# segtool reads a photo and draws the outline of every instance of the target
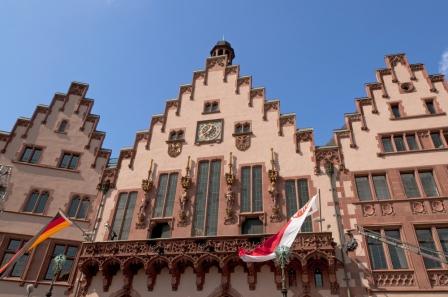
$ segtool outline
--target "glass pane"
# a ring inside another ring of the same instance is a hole
[[[376,239],[370,238],[372,237],[367,237],[367,242],[371,261],[372,269],[387,269],[387,263],[386,261],[382,243]]]
[[[433,142],[435,148],[443,148],[444,146],[440,136],[440,133],[438,132],[435,132],[431,133],[431,138]]]
[[[382,140],[383,148],[384,152],[393,152],[393,149],[390,137],[383,137]]]
[[[34,153],[33,153],[31,158],[30,163],[36,164],[40,158],[41,153],[41,149],[36,149],[38,148],[34,149]]]
[[[21,246],[21,242],[20,240],[16,240],[12,239],[11,241],[10,239],[7,249],[7,251],[10,251],[14,252],[18,251],[18,250]]]
[[[66,128],[67,124],[67,122],[68,121],[65,120],[61,121],[61,122],[59,126],[58,131],[59,132],[64,132]]]
[[[208,196],[207,205],[206,236],[212,236],[217,234],[218,214],[219,199],[220,179],[221,163],[218,159],[211,162],[209,182],[209,192]]]
[[[112,231],[114,232],[111,232],[110,239],[118,239],[119,234],[120,234],[123,221],[125,208],[126,206],[128,193],[121,193],[119,197],[116,209],[115,217],[112,226]],[[113,238],[114,234],[112,233],[115,233],[116,238]]]
[[[90,204],[90,201],[87,199],[83,199],[80,206],[76,217],[79,219],[85,219],[87,216],[87,212],[89,208]]]
[[[408,267],[406,257],[403,249],[395,246],[389,245],[388,246],[389,252],[392,265],[394,269],[407,269]],[[390,237],[401,241],[400,233],[399,230],[386,230],[384,234],[388,237]]]
[[[252,204],[252,211],[255,212],[261,211],[263,210],[262,199],[262,167],[260,166],[256,166],[252,167]]]
[[[401,173],[401,178],[405,191],[407,197],[409,198],[413,198],[420,197],[420,193],[418,187],[416,183],[415,177],[413,173]]]
[[[397,151],[405,151],[406,149],[404,143],[403,136],[395,136],[393,137],[395,145]]]
[[[58,281],[68,281],[73,264],[73,260],[69,259],[68,258],[65,262],[61,271],[59,274],[58,279]]]
[[[31,212],[33,211],[36,204],[37,200],[39,196],[39,193],[37,192],[32,192],[25,206],[24,211],[27,212]]]
[[[80,197],[79,196],[75,196],[71,201],[69,209],[67,214],[68,214],[69,217],[75,217],[79,206],[80,201]]]
[[[41,194],[38,200],[38,202],[35,210],[34,213],[43,213],[49,196],[50,195],[46,192],[45,192]]]
[[[151,238],[170,238],[171,236],[171,229],[168,223],[158,223],[152,230],[151,234]]]
[[[299,207],[301,208],[308,202],[309,198],[308,181],[305,179],[300,179],[296,182],[298,182],[299,200]]]
[[[133,214],[136,202],[137,193],[132,191],[129,195],[129,199],[127,207],[125,213],[123,221],[123,225],[122,229],[121,234],[119,237],[120,240],[124,240],[128,239],[128,237],[130,229],[133,216]]]
[[[156,198],[156,202],[154,212],[154,217],[162,217],[163,206],[164,202],[167,184],[168,179],[168,175],[166,174],[162,174],[159,178],[159,184],[157,193]]]
[[[246,133],[251,131],[250,125],[251,124],[247,123],[243,125],[243,132],[245,132]]]
[[[421,230],[416,230],[417,237],[419,244],[419,245],[423,252],[424,252],[433,256],[438,257],[436,250],[435,244],[432,236],[431,229],[419,229]],[[439,262],[435,260],[429,259],[424,257],[423,259],[425,264],[426,269],[427,268],[440,268],[441,266]]]
[[[28,255],[26,254],[20,257],[14,265],[12,270],[10,274],[10,276],[15,277],[21,277],[25,269],[28,259]]]
[[[378,200],[385,200],[390,199],[390,196],[387,183],[386,176],[384,175],[377,175],[373,176],[373,181],[375,189],[376,196]]]
[[[315,286],[317,288],[322,288],[323,286],[323,277],[322,272],[318,269],[316,269],[314,274]]]
[[[417,144],[415,135],[407,135],[406,138],[409,150],[418,150],[418,146]]]
[[[422,183],[425,194],[429,197],[434,197],[439,196],[435,182],[432,172],[419,172],[420,179]]]
[[[61,254],[65,254],[65,245],[55,245],[53,252],[53,257]]]
[[[244,222],[243,226],[242,227],[242,234],[259,234],[263,233],[263,222],[256,218],[247,218]]]
[[[443,252],[447,255],[446,258],[447,262],[448,260],[448,228],[437,228],[438,235],[439,237]]]
[[[61,163],[60,161],[60,165],[59,167],[63,168],[67,168],[71,158],[71,155],[69,154],[64,154]]]
[[[361,201],[367,201],[372,199],[368,177],[366,176],[362,176],[360,177],[356,177],[355,179],[358,196]]]
[[[168,187],[168,191],[165,204],[165,212],[164,216],[167,217],[171,217],[173,213],[174,202],[175,200],[177,181],[178,175],[179,174],[175,173],[174,174],[170,174],[169,178]]]
[[[33,151],[33,149],[28,147],[24,149],[24,151],[20,160],[24,162],[28,162],[30,159],[31,155]]]
[[[249,212],[251,211],[250,200],[250,167],[243,167],[241,171],[241,200],[240,202],[241,212]]]
[[[426,105],[427,109],[430,114],[435,114],[436,112],[434,105],[434,102],[431,100],[427,101],[426,100]]]
[[[289,180],[285,182],[285,189],[286,203],[287,219],[291,218],[298,209],[297,206],[296,190],[295,185],[295,181],[293,180]]]
[[[75,258],[78,250],[78,248],[73,246],[69,246],[67,249],[66,256],[69,258]]]
[[[7,263],[12,257],[15,254],[11,253],[5,253],[1,262],[0,268],[1,267]],[[0,276],[4,274],[3,273],[1,274],[0,275]]]
[[[78,155],[73,155],[69,164],[68,168],[71,169],[76,169],[78,165],[79,157]]]
[[[393,104],[395,105],[391,105],[392,112],[394,117],[396,118],[400,118],[400,112],[399,105],[397,104]]]
[[[193,228],[192,232],[193,236],[203,236],[204,234],[205,205],[208,178],[208,174],[209,162],[205,161],[206,162],[200,162],[199,165],[198,172],[197,191],[194,203],[195,207],[194,215]]]

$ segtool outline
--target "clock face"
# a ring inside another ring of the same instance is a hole
[[[222,130],[223,124],[222,120],[215,120],[213,121],[199,122],[197,128],[197,134],[196,136],[197,142],[217,142],[221,141],[222,137]]]

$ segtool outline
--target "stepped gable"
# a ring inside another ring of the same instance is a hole
[[[26,142],[32,129],[41,125],[48,125],[49,118],[52,114],[60,112],[66,112],[66,103],[72,98],[79,101],[72,115],[77,115],[82,117],[82,124],[79,130],[84,131],[87,127],[88,139],[84,149],[93,149],[95,153],[95,158],[91,166],[96,167],[98,158],[102,158],[107,161],[110,157],[111,151],[102,147],[103,142],[105,138],[106,133],[101,131],[96,130],[100,116],[91,113],[92,108],[94,103],[94,99],[85,98],[88,89],[88,85],[80,82],[72,82],[67,93],[55,93],[50,104],[51,105],[38,105],[30,118],[26,118],[22,117],[18,118],[11,131],[12,132],[0,131],[0,143],[1,153],[5,154],[13,141],[21,138],[20,142]],[[96,146],[91,148],[92,140],[98,141]],[[84,106],[85,110],[80,114]],[[61,106],[56,109],[56,105]],[[29,141],[34,142],[31,138]]]
[[[385,60],[386,68],[377,69],[376,74],[377,82],[365,83],[366,97],[355,98],[355,112],[344,114],[344,120],[345,128],[334,130],[333,137],[337,146],[337,150],[341,149],[340,142],[340,138],[349,138],[350,142],[350,147],[355,150],[358,146],[354,134],[352,122],[361,122],[361,130],[368,131],[368,127],[365,116],[365,106],[371,106],[371,113],[378,114],[377,100],[390,99],[390,95],[386,87],[385,78],[389,76],[393,84],[403,93],[414,92],[415,89],[412,83],[418,81],[416,73],[421,72],[423,78],[430,92],[437,93],[443,88],[448,92],[448,84],[442,74],[429,75],[425,68],[424,64],[409,64],[407,57],[404,53],[385,55]],[[398,77],[396,70],[397,65],[401,65],[405,67],[410,79],[406,81]],[[410,86],[409,90],[405,89]]]

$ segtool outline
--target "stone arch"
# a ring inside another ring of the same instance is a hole
[[[230,287],[230,288],[225,289],[220,286],[219,285],[210,295],[209,293],[208,297],[242,297],[244,296],[234,289]]]
[[[169,268],[170,264],[169,260],[165,257],[161,256],[156,256],[146,263],[145,272],[147,275],[147,287],[148,291],[153,291],[154,287],[155,286],[157,277],[161,270],[165,267]]]

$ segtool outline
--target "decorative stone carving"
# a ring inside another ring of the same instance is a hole
[[[395,214],[393,206],[391,203],[383,203],[382,205],[381,203],[381,207],[382,215],[384,216],[393,215]]]
[[[87,90],[88,86],[89,85],[77,83],[72,83],[69,89],[68,94],[71,94],[79,96],[83,96]]]
[[[274,152],[272,147],[271,149],[271,168],[268,172],[268,175],[270,183],[268,191],[271,197],[272,205],[272,213],[270,217],[271,222],[280,222],[282,218],[280,211],[280,208],[278,198],[279,195],[277,191],[276,186],[279,175],[279,173],[277,169],[276,171],[275,165]]]
[[[217,57],[213,57],[207,58],[206,66],[208,69],[213,68],[216,66],[225,67],[227,63],[226,62],[226,56],[215,56]]]
[[[241,151],[245,151],[250,148],[251,144],[251,136],[250,134],[246,134],[244,135],[239,135],[235,136],[235,145],[237,149]]]
[[[374,216],[375,214],[375,205],[373,204],[365,204],[361,206],[363,207],[362,208],[363,214],[365,217]]]
[[[432,271],[428,271],[428,273],[432,288],[433,287],[448,287],[448,271],[444,270],[430,270]]]
[[[150,200],[149,196],[149,192],[153,189],[154,184],[153,182],[152,175],[153,159],[151,159],[150,168],[149,167],[147,178],[142,180],[142,189],[145,193],[144,197],[142,199],[138,214],[137,215],[137,220],[136,227],[139,228],[144,228],[144,227],[146,223],[146,210]]]
[[[225,174],[225,178],[227,186],[227,191],[225,195],[226,201],[226,216],[224,222],[226,225],[235,223],[234,205],[235,203],[235,195],[232,189],[233,184],[235,180],[235,176],[233,173],[233,161],[232,152],[230,152],[229,165],[228,163],[229,171],[229,172]]]
[[[414,201],[410,203],[412,204],[411,205],[412,211],[414,214],[426,214],[427,212],[424,201]]]
[[[415,277],[413,271],[384,271],[380,272],[372,271],[374,283],[379,287],[406,287],[415,286]]]
[[[183,190],[183,191],[179,200],[180,204],[179,219],[178,226],[186,226],[188,222],[187,213],[188,204],[189,200],[188,191],[191,186],[192,181],[190,175],[190,156],[188,156],[186,171],[186,175],[181,177],[181,183]]]
[[[227,82],[227,79],[228,75],[233,74],[237,74],[238,72],[238,66],[236,65],[230,65],[225,68],[224,81],[225,82]]]
[[[174,158],[180,155],[182,151],[183,143],[182,141],[175,141],[177,142],[172,142],[168,144],[168,155],[173,158]]]
[[[405,93],[413,92],[415,89],[414,85],[410,82],[405,82],[400,84],[400,90]]]
[[[444,205],[443,200],[430,200],[431,210],[434,213],[446,213],[446,210]]]
[[[341,171],[345,169],[344,165],[342,161],[342,157],[340,156],[340,152],[338,147],[328,147],[326,148],[316,148],[315,153],[315,159],[316,163],[315,170],[315,174],[317,175],[321,173],[320,166],[322,161],[325,161],[326,163],[330,163],[333,165],[339,165],[340,172]]]

